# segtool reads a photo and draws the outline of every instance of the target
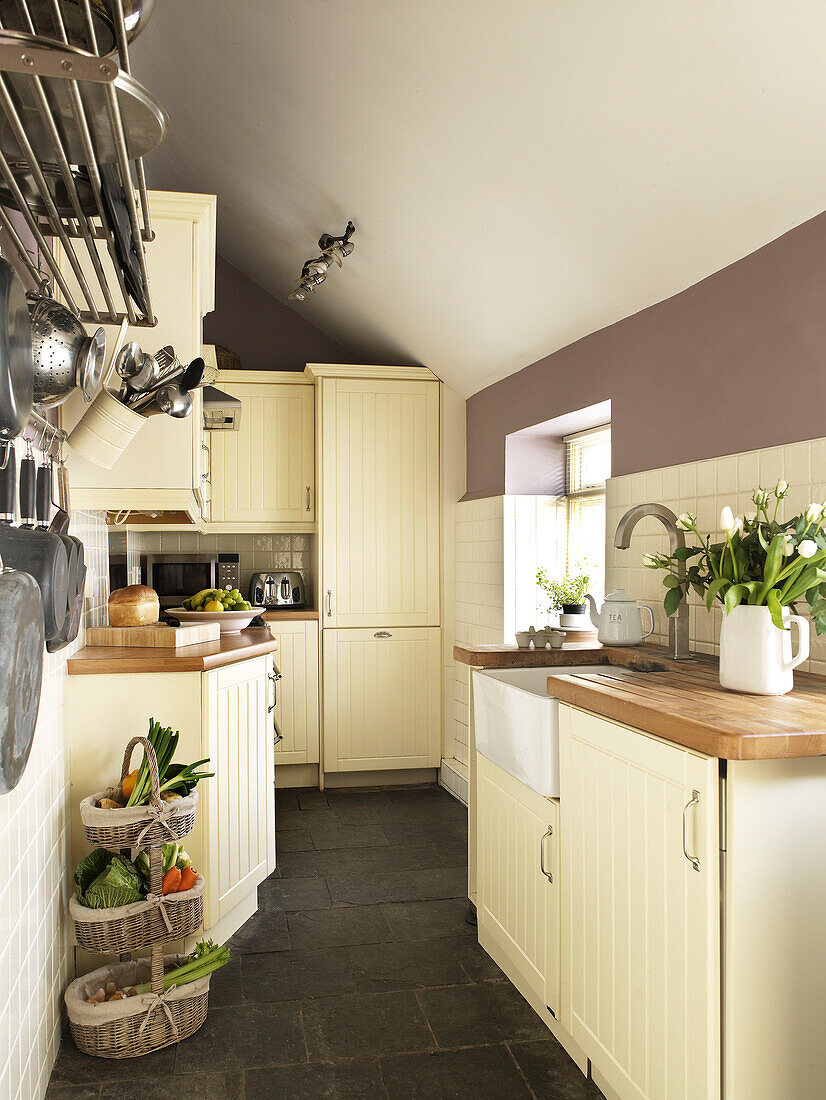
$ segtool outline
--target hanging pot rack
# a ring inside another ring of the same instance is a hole
[[[45,273],[55,283],[65,304],[86,322],[152,327],[156,325],[143,244],[153,239],[143,158],[166,136],[167,118],[162,106],[131,76],[123,0],[107,0],[114,24],[117,58],[99,56],[90,0],[80,0],[88,50],[69,42],[59,0],[49,0],[56,37],[37,35],[27,0],[15,0],[17,12],[29,33],[6,29],[0,19],[0,178],[38,246],[38,264],[33,259],[6,208],[0,205],[0,224],[8,234],[22,262],[39,283]],[[124,220],[119,227],[100,174],[103,165],[113,165],[123,194]],[[142,302],[135,302],[123,273],[123,251],[129,251],[136,262],[132,283],[139,277]],[[59,212],[44,169],[63,186]],[[110,258],[115,280],[108,276],[100,259],[104,249]],[[17,182],[21,166],[25,170],[28,200]],[[78,166],[85,170],[81,197]],[[74,286],[66,279],[71,270]]]

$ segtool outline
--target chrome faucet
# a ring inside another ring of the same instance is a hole
[[[631,536],[634,528],[641,519],[651,516],[660,520],[668,532],[670,552],[672,555],[678,547],[685,547],[685,537],[676,525],[677,517],[673,511],[663,505],[652,503],[647,503],[630,508],[619,521],[614,540],[615,547],[619,549],[627,549],[630,545]],[[689,644],[689,610],[684,598],[674,615],[668,617],[668,646],[671,657],[676,660],[691,659]],[[684,582],[686,569],[684,561],[676,564],[676,572],[679,580]]]

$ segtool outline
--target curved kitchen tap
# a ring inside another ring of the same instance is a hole
[[[677,548],[686,546],[683,533],[677,526],[677,515],[663,504],[647,503],[630,508],[619,521],[614,540],[615,547],[619,549],[627,549],[630,545],[631,536],[634,528],[641,519],[649,516],[657,518],[668,531],[670,553],[673,554]],[[683,598],[676,613],[668,618],[668,646],[671,658],[678,660],[684,660],[692,658],[689,647],[689,615],[687,603]],[[685,580],[686,567],[684,561],[676,564],[676,574],[681,582]]]

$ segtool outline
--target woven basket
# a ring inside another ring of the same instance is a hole
[[[150,961],[144,959],[103,967],[72,982],[65,992],[65,999],[72,1036],[79,1049],[87,1054],[103,1058],[118,1059],[142,1056],[185,1039],[196,1031],[206,1018],[208,1001],[209,976],[168,991],[160,997],[152,993],[97,1005],[88,1004],[86,997],[111,979],[121,988],[146,982],[150,977]],[[186,956],[171,955],[163,957],[164,964],[185,962]],[[153,985],[157,985],[157,975],[153,975]]]
[[[182,838],[193,830],[198,796],[196,789],[184,798],[170,802],[163,801],[160,796],[160,786],[156,757],[151,744],[146,737],[136,737],[131,739],[126,748],[122,766],[121,783],[128,773],[132,753],[136,744],[142,744],[149,763],[151,782],[150,805],[127,807],[120,809],[101,809],[96,805],[103,797],[115,798],[120,792],[120,786],[87,797],[80,802],[80,814],[88,842],[93,846],[114,850],[156,847]]]
[[[199,874],[195,886],[189,890],[110,909],[91,909],[81,904],[74,894],[70,901],[70,914],[74,922],[78,944],[90,951],[105,954],[120,954],[136,951],[156,944],[184,938],[194,933],[203,923],[203,893],[205,882],[203,876]],[[169,926],[164,922],[162,908],[168,918]]]

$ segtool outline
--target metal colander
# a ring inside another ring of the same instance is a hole
[[[99,327],[92,336],[88,336],[80,320],[67,308],[48,295],[30,293],[28,297],[31,321],[34,370],[34,404],[42,406],[55,406],[64,402],[75,388],[80,388],[86,403],[91,401],[100,385],[105,351],[105,332]]]

